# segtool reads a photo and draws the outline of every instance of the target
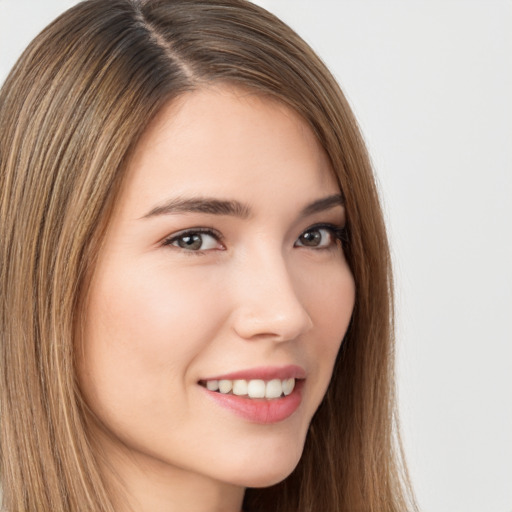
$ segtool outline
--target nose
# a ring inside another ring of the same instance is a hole
[[[252,262],[247,262],[238,269],[239,275],[236,288],[235,297],[236,306],[233,315],[233,327],[238,336],[246,340],[269,339],[278,342],[282,342],[295,339],[309,330],[313,326],[313,322],[307,310],[301,302],[296,289],[298,283],[291,274],[282,256],[267,257],[261,258],[251,258]]]

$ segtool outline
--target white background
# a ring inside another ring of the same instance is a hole
[[[334,71],[356,113],[368,143],[381,188],[393,247],[398,297],[398,372],[403,430],[409,462],[421,509],[425,512],[512,512],[512,27],[512,1],[500,0],[309,0],[257,0],[286,21],[308,41]],[[75,2],[68,0],[0,0],[0,83],[28,41],[57,14]]]

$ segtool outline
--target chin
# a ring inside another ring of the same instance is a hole
[[[270,487],[279,483],[286,479],[293,471],[297,464],[296,464],[292,467],[291,467],[286,471],[279,472],[273,471],[255,478],[245,483],[243,487],[250,488],[263,488]]]
[[[282,481],[290,475],[296,467],[302,455],[302,444],[299,449],[296,449],[291,453],[285,449],[281,451],[275,451],[272,455],[262,452],[256,457],[247,459],[242,470],[235,470],[236,477],[230,481],[236,485],[253,488],[258,488],[269,487]]]

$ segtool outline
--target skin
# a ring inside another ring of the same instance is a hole
[[[125,488],[117,509],[140,512],[209,511],[239,512],[245,488],[271,485],[285,478],[295,467],[301,455],[308,426],[327,389],[335,359],[350,319],[355,293],[353,277],[343,255],[342,245],[329,229],[310,229],[320,222],[342,227],[346,220],[343,206],[337,203],[319,212],[303,215],[304,208],[318,200],[340,193],[328,160],[309,127],[297,114],[278,102],[234,87],[215,86],[188,93],[168,105],[154,120],[139,143],[128,167],[126,177],[91,281],[79,366],[79,381],[84,397],[97,421],[92,428],[104,461],[104,473],[113,475]],[[278,366],[296,364],[306,371],[300,406],[288,419],[270,424],[254,423],[217,404],[199,384],[200,379],[261,366]],[[171,200],[202,197],[236,201],[244,205],[246,216],[197,212],[160,212]],[[215,235],[199,235],[200,250],[180,247],[179,232],[193,228],[213,228]],[[319,240],[319,246],[302,244],[312,236]]]

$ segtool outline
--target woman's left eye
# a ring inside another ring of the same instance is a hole
[[[314,226],[309,228],[300,235],[294,245],[297,247],[325,248],[329,248],[339,243],[342,237],[342,229],[335,226],[325,225],[321,226]]]
[[[216,249],[222,249],[223,247],[220,241],[220,237],[211,231],[192,230],[184,232],[176,234],[164,241],[164,245],[176,247],[191,252],[198,252]]]

